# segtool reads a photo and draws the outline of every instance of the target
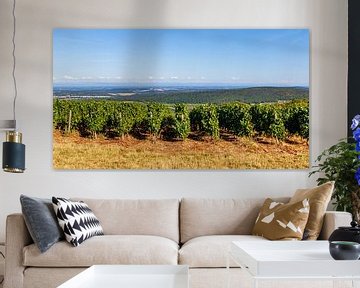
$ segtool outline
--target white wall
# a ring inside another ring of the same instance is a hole
[[[222,197],[258,197],[291,195],[296,188],[314,185],[314,180],[308,178],[308,170],[276,171],[87,171],[61,172],[52,170],[52,28],[57,27],[96,28],[192,28],[310,28],[311,35],[311,162],[323,149],[346,135],[346,107],[347,103],[346,82],[347,58],[347,1],[343,0],[179,0],[60,0],[18,0],[16,13],[18,26],[16,41],[17,45],[18,115],[19,128],[23,133],[27,151],[27,171],[22,176],[0,172],[0,242],[4,240],[6,215],[20,210],[19,197],[21,193],[41,197],[48,197],[53,195],[116,198],[120,197],[133,198]],[[11,0],[1,0],[0,8],[0,119],[11,119],[11,104],[13,92],[11,77]]]

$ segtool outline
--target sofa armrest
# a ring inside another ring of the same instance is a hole
[[[5,267],[5,273],[4,288],[23,288],[23,275],[25,268],[23,265],[23,248],[33,242],[25,224],[22,214],[12,214],[7,216],[6,223],[6,241],[5,252],[6,256]]]
[[[350,222],[352,221],[352,216],[351,214],[347,212],[337,211],[326,211],[324,218],[324,220],[322,230],[320,234],[319,239],[323,240],[327,240],[333,231],[339,227],[340,226],[350,226]]]

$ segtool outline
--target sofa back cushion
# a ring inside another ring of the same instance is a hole
[[[119,199],[97,199],[75,198],[74,200],[80,200],[85,202],[93,212],[99,220],[105,235],[150,235],[166,237],[178,243],[179,241],[179,222],[178,218],[179,208],[179,199],[141,199],[137,200]]]
[[[181,243],[184,243],[189,240],[196,237],[208,235],[246,235],[251,234],[254,224],[264,200],[265,199],[205,199],[185,198],[181,200],[180,211],[180,233]],[[283,197],[282,201],[287,201],[289,200]]]

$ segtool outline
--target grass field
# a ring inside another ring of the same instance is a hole
[[[230,139],[214,141],[209,139],[198,141],[189,139],[172,142],[160,140],[139,140],[130,136],[119,139],[110,140],[105,138],[92,139],[80,137],[76,134],[64,135],[56,130],[53,135],[53,165],[55,169],[305,169],[309,168],[309,150],[308,143],[301,138],[293,137],[284,142],[277,143],[274,139],[262,138],[254,140],[249,138]]]

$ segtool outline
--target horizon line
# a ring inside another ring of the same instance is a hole
[[[182,83],[166,82],[151,82],[153,83],[145,82],[130,82],[126,83],[112,82],[71,82],[73,83],[65,82],[53,82],[53,86],[59,85],[64,86],[93,86],[97,85],[110,86],[137,87],[152,86],[175,86],[173,87],[180,86],[209,86],[207,87],[216,86],[232,86],[245,87],[243,86],[252,87],[304,87],[309,88],[309,84],[301,83],[243,83],[221,82],[206,83],[200,82],[187,83],[187,82]]]

